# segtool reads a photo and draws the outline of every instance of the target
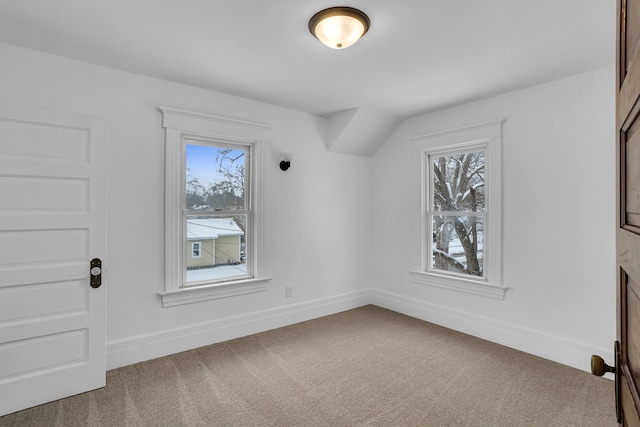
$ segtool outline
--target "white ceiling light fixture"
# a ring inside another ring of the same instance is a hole
[[[315,14],[309,22],[309,31],[324,44],[329,47],[335,49],[344,49],[354,44],[368,31],[370,24],[368,16],[360,10],[348,7],[332,7],[321,11]]]

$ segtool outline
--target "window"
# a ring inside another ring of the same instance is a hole
[[[265,142],[271,130],[262,124],[166,108],[162,108],[164,126],[166,130],[165,211],[165,289],[160,294],[165,307],[257,292],[266,290],[269,279],[263,276],[261,214],[261,165]]]
[[[428,258],[426,264],[426,270],[477,277],[484,277],[483,261],[484,227],[486,214],[485,175],[485,148],[483,143],[479,146],[456,152],[427,153],[428,181],[427,234],[433,237],[428,243]]]
[[[500,299],[504,298],[505,288],[502,284],[501,187],[501,138],[502,120],[412,138],[413,146],[422,156],[422,242],[423,252],[421,270],[410,272],[416,283]]]
[[[201,258],[201,242],[192,242],[191,245],[192,246],[191,253],[191,257],[194,258]]]
[[[251,227],[253,211],[251,204],[251,187],[247,184],[251,169],[252,145],[223,142],[214,139],[187,137],[183,137],[184,167],[184,193],[183,222],[185,247],[194,240],[199,240],[192,243],[192,259],[186,259],[183,286],[190,286],[250,278],[254,277],[251,267]],[[206,243],[201,255],[200,240]],[[240,255],[249,252],[249,259]]]

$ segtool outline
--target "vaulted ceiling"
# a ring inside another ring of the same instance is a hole
[[[376,122],[386,130],[403,118],[538,84],[614,63],[615,29],[615,2],[611,0],[368,0],[354,1],[304,0],[21,0],[0,2],[0,41],[88,62],[266,102],[327,117],[333,129],[333,140],[326,144],[338,148],[355,121]],[[328,49],[309,33],[308,21],[315,12],[331,6],[350,6],[363,10],[371,20],[371,29],[356,45],[344,50]]]

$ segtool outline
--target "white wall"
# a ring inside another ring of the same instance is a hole
[[[370,194],[370,159],[327,152],[323,139],[326,122],[315,116],[257,102],[48,55],[0,43],[0,99],[5,102],[92,114],[107,118],[109,137],[106,283],[107,287],[107,363],[110,368],[362,305],[368,260],[364,250],[368,247]],[[161,125],[160,105],[263,123],[273,128],[265,165],[264,188],[265,252],[272,281],[267,292],[162,309],[158,293],[164,287],[163,223],[164,201],[164,131]],[[293,153],[292,166],[285,174],[278,168],[280,152]],[[285,286],[293,286],[293,297],[285,298]]]
[[[104,116],[109,122],[108,241],[105,278],[108,287],[107,328],[107,368],[119,366],[335,312],[371,302],[588,370],[588,357],[593,351],[607,356],[615,336],[614,259],[614,111],[613,68],[604,68],[553,83],[406,120],[371,159],[327,152],[323,140],[326,130],[325,119],[275,106],[0,44],[0,97],[1,101]],[[265,170],[265,252],[272,282],[267,292],[163,309],[157,292],[163,289],[164,138],[159,105],[264,123],[273,129]],[[504,128],[504,279],[509,289],[504,302],[412,284],[407,271],[420,268],[420,160],[411,149],[409,137],[503,117],[507,118]],[[278,167],[280,152],[293,153],[292,168],[284,174]],[[284,286],[293,286],[293,298],[285,298]]]
[[[372,274],[377,304],[573,366],[588,370],[592,352],[606,355],[610,361],[615,333],[615,252],[614,241],[615,219],[615,183],[614,68],[607,67],[554,82],[407,120],[395,132],[373,158],[373,226],[378,244],[373,255]],[[503,140],[503,279],[509,288],[503,301],[415,284],[410,279],[408,271],[421,269],[420,155],[411,148],[410,137],[505,117]]]

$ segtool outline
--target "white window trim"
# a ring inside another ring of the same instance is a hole
[[[413,137],[410,142],[421,157],[422,167],[422,229],[421,238],[422,242],[421,269],[409,271],[414,283],[503,300],[507,289],[502,282],[502,125],[505,119],[501,119]],[[486,154],[487,199],[488,203],[485,223],[486,235],[486,263],[483,278],[469,278],[446,274],[427,269],[427,257],[430,243],[427,239],[427,213],[430,176],[428,176],[430,169],[426,161],[427,155],[438,151],[447,152],[459,149],[464,150],[485,146]]]
[[[164,307],[179,305],[265,291],[271,279],[264,274],[262,207],[262,175],[265,146],[271,134],[271,129],[263,124],[163,107],[159,109],[163,115],[163,126],[165,130],[165,280],[164,291],[159,292]],[[252,172],[250,176],[253,193],[253,208],[252,241],[249,247],[254,248],[250,258],[253,278],[198,286],[182,287],[184,260],[182,240],[182,211],[181,207],[182,163],[181,151],[183,137],[197,136],[251,144],[253,148]]]

